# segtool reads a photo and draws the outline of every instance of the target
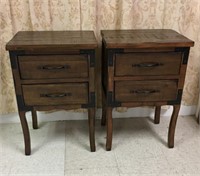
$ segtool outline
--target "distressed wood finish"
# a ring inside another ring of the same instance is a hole
[[[31,147],[29,131],[25,115],[28,110],[32,112],[33,129],[38,129],[37,115],[37,111],[47,111],[55,109],[67,109],[65,110],[80,108],[87,108],[88,110],[89,133],[90,145],[91,151],[95,151],[95,85],[94,81],[95,79],[94,75],[95,65],[95,52],[97,44],[93,31],[39,31],[35,32],[31,31],[20,31],[6,45],[6,49],[9,50],[12,70],[15,86],[16,95],[19,113],[23,131],[25,144],[25,155],[31,155]]]
[[[178,53],[172,52],[166,53],[162,52],[164,53],[138,53],[116,54],[116,62],[115,60],[116,66],[115,75],[118,76],[135,76],[140,75],[138,76],[145,75],[173,75],[178,75],[179,73],[182,56],[181,52],[176,52]]]
[[[24,79],[44,79],[63,78],[87,78],[88,76],[88,64],[87,55],[45,55],[41,56],[35,55],[37,56],[20,56],[18,57],[19,65],[21,72],[21,78]]]
[[[177,82],[173,80],[164,80],[148,81],[144,80],[146,81],[116,81],[115,84],[115,97],[114,97],[116,101],[126,102],[151,101],[166,101],[174,99],[176,99],[177,91]]]
[[[161,105],[172,105],[174,109],[169,127],[168,138],[168,145],[170,148],[174,147],[174,139],[175,129],[181,101],[185,77],[189,53],[190,47],[194,45],[194,42],[180,34],[172,30],[160,29],[147,29],[145,30],[105,30],[101,31],[102,37],[102,72],[103,102],[102,125],[107,124],[107,134],[106,149],[111,151],[112,143],[112,129],[113,125],[112,114],[112,108],[117,107],[155,106],[155,112],[154,123],[159,125],[160,119]]]
[[[64,84],[48,84],[42,85],[44,84],[30,85],[22,85],[23,94],[24,100],[25,105],[29,106],[42,105],[58,105],[77,104],[87,104],[88,102],[88,87],[86,83],[66,83]]]
[[[93,32],[91,31],[20,31],[14,36],[13,40],[9,41],[6,46],[7,51],[8,50],[24,50],[29,51],[27,50],[39,52],[42,50],[41,53],[45,52],[46,51],[49,53],[53,52],[53,50],[57,50],[61,52],[67,52],[63,50],[68,50],[69,52],[73,52],[78,49],[93,49],[97,47],[97,43]]]
[[[106,44],[106,48],[114,48],[135,49],[139,48],[143,49],[147,49],[151,48],[157,50],[157,48],[159,48],[158,50],[164,48],[172,48],[170,49],[177,47],[190,47],[194,45],[194,42],[185,37],[186,36],[181,35],[175,31],[168,29],[139,29],[137,30],[104,30],[101,32],[103,39],[104,40]]]

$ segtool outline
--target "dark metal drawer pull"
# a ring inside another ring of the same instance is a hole
[[[68,65],[44,65],[46,66],[42,66],[41,69],[46,70],[59,70],[68,69],[71,67]]]
[[[146,63],[132,64],[132,67],[137,67],[144,68],[155,67],[163,65],[162,63],[152,62],[146,62]]]
[[[51,94],[40,94],[40,97],[55,98],[60,98],[70,96],[73,94],[69,93],[53,93]]]
[[[142,90],[143,89],[139,90],[131,90],[130,93],[143,94],[151,94],[161,92],[158,90],[150,89],[146,89]]]

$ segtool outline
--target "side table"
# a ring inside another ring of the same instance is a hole
[[[94,82],[95,56],[95,51],[97,44],[93,31],[20,31],[7,43],[6,48],[9,52],[15,88],[19,114],[24,136],[25,146],[25,154],[30,156],[31,148],[29,130],[25,114],[28,110],[32,112],[33,126],[34,130],[38,128],[36,111],[48,111],[54,109],[62,109],[69,110],[67,109],[88,108],[88,113],[90,144],[91,151],[95,151],[95,134],[94,130],[95,120],[95,86]]]
[[[174,137],[176,124],[181,102],[182,95],[190,47],[194,45],[194,42],[188,39],[182,35],[172,30],[162,29],[148,29],[146,30],[105,30],[101,31],[102,37],[102,72],[103,102],[102,125],[107,124],[107,134],[106,149],[111,151],[112,141],[112,128],[113,126],[112,111],[114,107],[127,107],[150,106],[155,106],[155,117],[154,121],[157,125],[160,120],[161,105],[173,105],[173,112],[169,126],[168,141],[168,146],[173,149],[174,145]]]

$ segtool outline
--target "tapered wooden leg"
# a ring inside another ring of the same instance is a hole
[[[157,124],[161,123],[160,122],[160,118],[161,106],[156,106],[155,111],[154,123]]]
[[[106,107],[105,94],[103,90],[102,92],[102,114],[101,125],[104,126],[106,125]]]
[[[106,120],[107,124],[107,135],[106,146],[106,150],[109,151],[111,150],[112,146],[112,138],[113,126],[112,113],[112,109],[111,107],[107,107],[106,109],[106,113],[107,121]]]
[[[168,136],[168,146],[169,148],[173,148],[174,146],[174,139],[176,124],[180,108],[180,105],[174,105],[173,107],[173,111],[170,122]]]
[[[33,129],[38,129],[38,125],[37,116],[37,112],[34,110],[30,111],[32,112],[32,121]]]
[[[102,106],[102,114],[101,125],[104,126],[106,125],[106,111],[105,106]]]
[[[88,116],[89,128],[89,132],[90,144],[91,152],[95,152],[96,151],[95,142],[95,108],[91,108],[89,109],[88,110]]]
[[[24,137],[25,149],[25,155],[30,155],[31,153],[31,148],[30,137],[29,130],[25,114],[27,112],[23,111],[20,111],[19,114],[22,128]]]

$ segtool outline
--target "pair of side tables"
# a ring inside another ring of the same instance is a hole
[[[9,52],[13,76],[20,119],[23,131],[25,144],[25,154],[30,156],[31,152],[30,136],[29,130],[25,114],[28,110],[32,112],[33,129],[37,129],[38,127],[36,111],[46,111],[54,109],[69,109],[84,108],[88,109],[89,133],[91,151],[95,151],[95,67],[95,60],[96,56],[95,51],[98,45],[93,32],[89,31],[20,31],[7,43],[6,48]],[[173,112],[169,126],[168,141],[168,145],[171,149],[174,145],[174,138],[176,123],[180,107],[190,47],[194,45],[194,42],[172,30],[162,29],[152,29],[150,30],[105,30],[101,31],[102,37],[102,74],[102,87],[103,93],[102,121],[102,125],[107,124],[107,134],[106,149],[111,151],[112,141],[112,131],[113,124],[112,113],[113,107],[155,106],[155,123],[158,124],[160,119],[160,111],[162,105],[173,105]]]

